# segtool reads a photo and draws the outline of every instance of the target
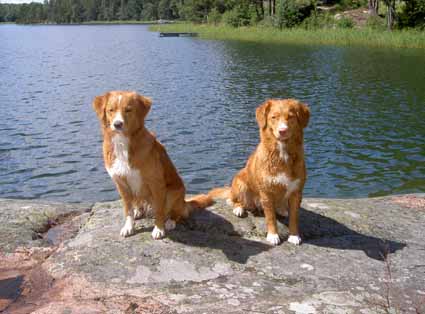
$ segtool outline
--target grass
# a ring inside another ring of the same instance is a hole
[[[326,29],[308,30],[300,28],[288,29],[281,30],[270,27],[246,27],[234,28],[229,26],[221,25],[216,26],[205,24],[175,23],[177,24],[157,25],[151,26],[149,30],[164,32],[197,32],[201,38],[207,39],[226,40],[234,40],[263,43],[291,44],[314,45],[364,46],[373,47],[412,48],[416,48],[425,49],[425,32],[413,30],[394,31],[390,32],[386,31],[374,30],[368,28],[358,29]]]

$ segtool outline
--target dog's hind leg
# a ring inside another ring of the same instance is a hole
[[[243,178],[244,174],[243,170],[236,175],[232,182],[231,193],[229,202],[233,208],[233,214],[238,217],[243,217],[248,209],[251,209],[255,207],[252,201],[252,193],[249,189]]]

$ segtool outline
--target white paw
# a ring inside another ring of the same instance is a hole
[[[277,245],[281,242],[280,239],[279,235],[277,234],[275,234],[267,233],[267,241],[273,245]]]
[[[135,219],[139,219],[143,217],[143,212],[139,209],[141,208],[134,208],[134,215]]]
[[[155,239],[160,239],[164,237],[165,235],[165,230],[162,230],[160,229],[156,226],[155,226],[152,232],[152,238]]]
[[[233,214],[238,217],[242,217],[243,216],[245,211],[244,210],[244,209],[240,207],[237,207],[233,209]]]
[[[290,243],[291,243],[295,245],[300,245],[301,241],[301,238],[297,235],[290,235],[287,241]]]
[[[126,237],[132,235],[134,232],[134,221],[133,217],[128,216],[126,219],[125,225],[123,227],[120,232],[120,235],[124,237]]]
[[[176,222],[174,220],[170,219],[168,219],[165,224],[165,230],[171,230],[175,229],[176,225]]]

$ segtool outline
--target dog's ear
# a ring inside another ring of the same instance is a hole
[[[142,116],[144,119],[150,110],[152,104],[152,100],[149,98],[142,95],[136,94],[136,99],[138,103],[141,107]]]
[[[109,92],[105,94],[100,96],[96,96],[92,104],[93,108],[97,115],[99,119],[103,124],[104,126],[106,123],[106,106],[107,100],[109,96]]]
[[[298,102],[297,115],[298,120],[301,127],[304,128],[308,125],[309,120],[310,116],[310,111],[308,106],[307,105],[300,102]]]
[[[272,101],[270,98],[269,100],[267,100],[256,109],[256,119],[261,130],[264,130],[267,126],[267,117],[271,107]]]

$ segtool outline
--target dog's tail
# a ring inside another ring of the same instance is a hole
[[[221,187],[212,189],[208,194],[208,195],[212,200],[217,199],[229,199],[231,194],[231,188],[227,186],[223,187]]]
[[[206,209],[205,208],[214,204],[213,198],[210,196],[206,194],[201,194],[194,196],[189,199],[185,200],[187,213],[188,215],[192,212],[196,210]]]

